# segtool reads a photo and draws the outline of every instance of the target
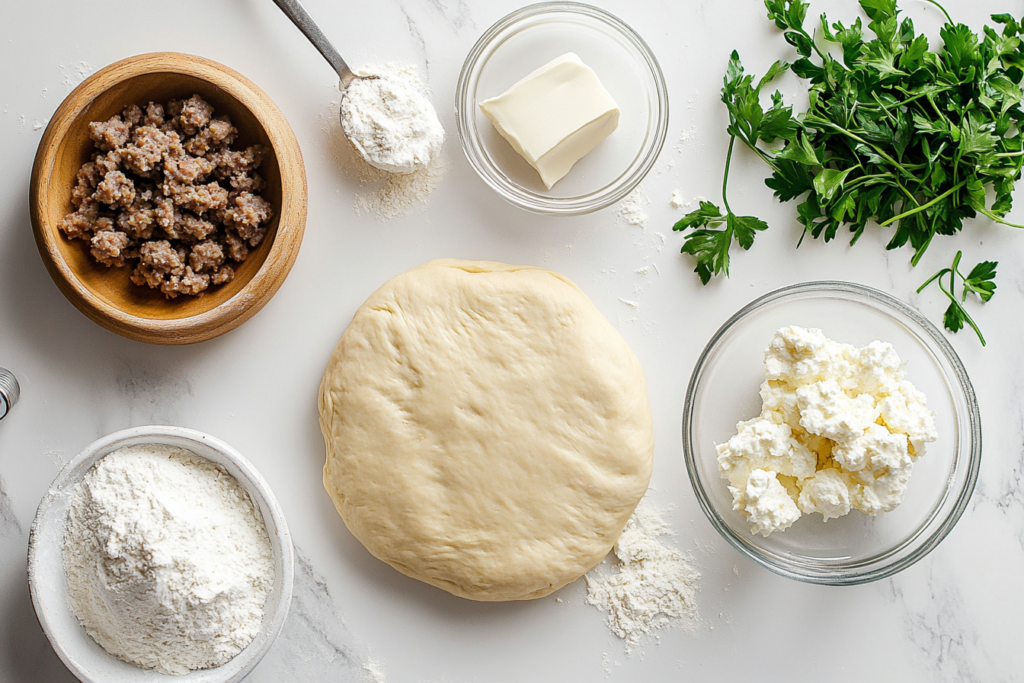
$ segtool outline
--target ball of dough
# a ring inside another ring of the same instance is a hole
[[[494,601],[540,598],[581,576],[606,556],[647,488],[653,459],[653,430],[644,377],[639,362],[620,335],[572,282],[560,274],[538,268],[446,259],[430,262],[388,281],[359,308],[328,363],[319,395],[320,422],[328,450],[323,481],[346,525],[373,555],[410,576],[469,599]]]

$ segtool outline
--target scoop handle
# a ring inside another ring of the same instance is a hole
[[[341,56],[329,41],[314,20],[297,0],[274,0],[275,3],[317,49],[338,74],[341,80],[341,89],[344,90],[356,77]]]

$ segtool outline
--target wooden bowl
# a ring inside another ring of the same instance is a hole
[[[299,250],[306,220],[306,182],[301,152],[291,128],[272,100],[257,86],[237,72],[203,57],[177,53],[152,53],[131,57],[105,67],[80,84],[57,109],[43,136],[36,155],[30,183],[30,211],[37,247],[52,278],[66,297],[85,315],[113,332],[138,341],[161,344],[186,344],[208,340],[236,328],[260,310],[278,290],[291,268]],[[95,150],[87,130],[89,122],[106,120],[130,104],[163,103],[189,97],[195,92],[214,107],[216,115],[228,115],[240,133],[233,147],[239,150],[258,142],[270,150],[259,170],[267,183],[262,195],[275,210],[265,239],[236,270],[236,277],[225,285],[213,286],[202,295],[166,299],[160,291],[130,283],[131,267],[109,268],[92,260],[87,241],[68,239],[58,228],[62,218],[75,209],[70,199],[78,170]]]

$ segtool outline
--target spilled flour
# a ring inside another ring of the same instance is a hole
[[[363,669],[369,682],[370,683],[386,683],[386,678],[383,670],[383,666],[380,662],[373,660],[369,660],[363,664]]]
[[[415,209],[426,205],[430,197],[447,173],[449,162],[442,152],[424,169],[408,174],[393,174],[374,168],[357,156],[358,162],[365,166],[359,176],[361,186],[354,199],[353,207],[357,215],[375,214],[379,220],[385,221],[411,213]]]
[[[639,186],[620,203],[616,212],[619,217],[630,225],[637,226],[645,226],[648,218],[644,208],[651,203],[641,186]]]
[[[587,603],[606,613],[606,622],[611,632],[625,641],[627,653],[631,652],[644,636],[658,629],[677,627],[692,630],[697,624],[698,614],[696,595],[700,575],[679,550],[658,540],[671,533],[668,525],[647,501],[643,500],[638,506],[613,549],[617,561],[600,565],[586,575]]]

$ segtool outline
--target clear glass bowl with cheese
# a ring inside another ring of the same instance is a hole
[[[853,585],[887,577],[913,564],[933,549],[951,530],[966,507],[977,478],[981,448],[980,420],[976,399],[963,365],[943,334],[914,309],[884,292],[852,283],[816,282],[789,286],[761,297],[735,314],[716,332],[696,363],[687,391],[683,417],[683,446],[689,475],[699,502],[713,525],[731,545],[759,564],[783,576],[809,582],[834,585]],[[890,342],[905,365],[906,379],[927,396],[927,408],[933,411],[937,439],[927,444],[927,452],[915,461],[902,502],[882,514],[870,515],[855,511],[824,522],[822,514],[802,514],[788,529],[765,536],[753,533],[750,518],[734,508],[734,497],[722,477],[716,447],[737,434],[737,423],[761,414],[762,398],[758,391],[765,378],[765,350],[777,331],[792,326],[821,329],[828,338],[865,348],[874,341]]]
[[[626,197],[651,170],[665,142],[668,123],[668,93],[658,61],[640,36],[619,19],[601,9],[578,3],[551,2],[527,6],[501,19],[483,34],[466,58],[456,91],[456,112],[459,135],[468,160],[487,185],[512,204],[537,213],[560,215],[584,214],[610,206]],[[559,121],[547,116],[525,124],[515,116],[530,112],[532,100],[540,108],[551,104],[545,100],[545,88],[553,79],[554,66],[569,74],[581,96],[562,112],[555,106]]]

